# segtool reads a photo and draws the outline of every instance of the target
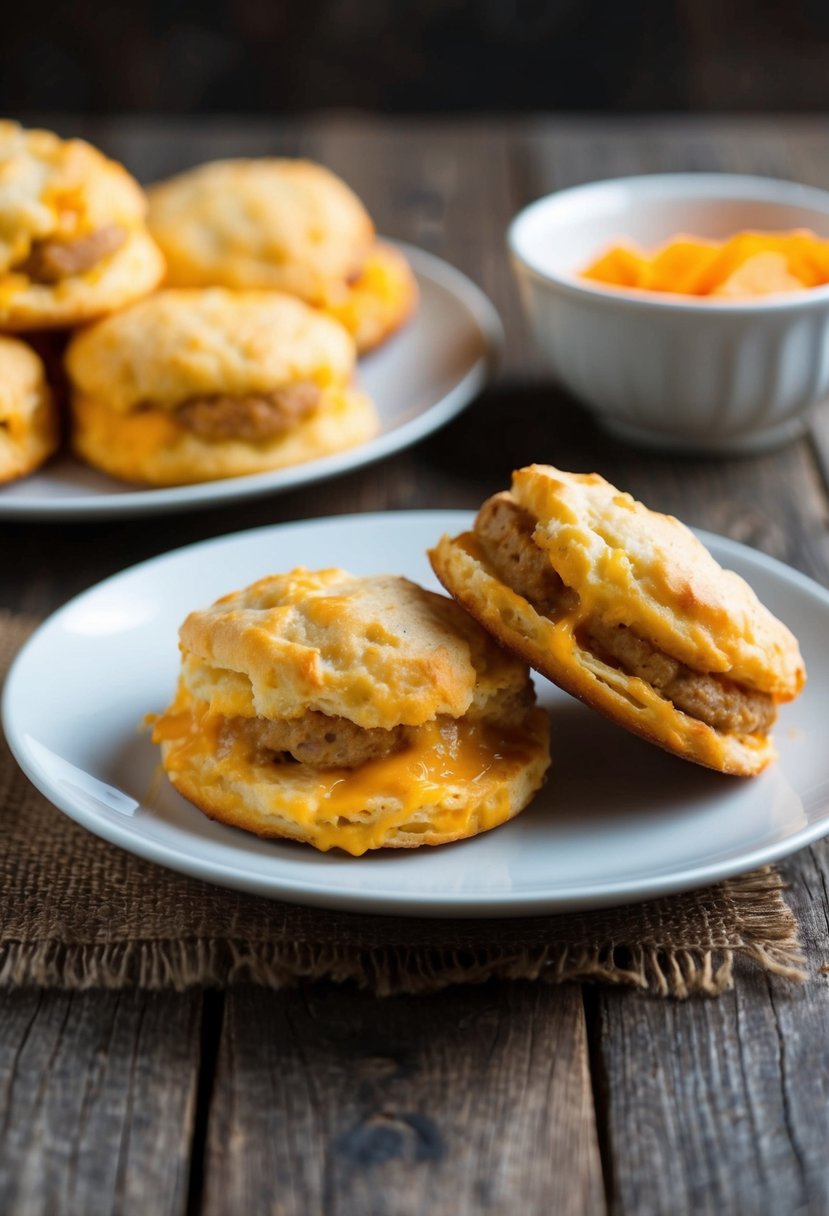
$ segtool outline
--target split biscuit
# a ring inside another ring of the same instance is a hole
[[[59,423],[57,405],[47,380],[42,360],[25,342],[14,338],[0,337],[0,484],[31,474],[56,450],[59,440]]]
[[[311,460],[365,442],[377,432],[379,422],[371,400],[350,385],[355,363],[354,343],[342,326],[293,297],[273,292],[235,292],[213,290],[165,290],[76,334],[67,350],[66,365],[70,383],[74,450],[83,460],[121,479],[152,485],[182,484],[268,471]]]
[[[155,289],[164,274],[164,261],[145,224],[146,199],[141,189],[123,167],[79,139],[63,140],[47,130],[25,130],[14,122],[0,121],[0,331],[16,332],[72,326],[119,309]]]
[[[354,855],[382,847],[407,848],[436,845],[478,834],[510,819],[526,806],[543,782],[549,763],[547,716],[536,707],[527,665],[502,650],[452,601],[396,576],[356,577],[340,569],[312,571],[301,568],[260,581],[188,616],[179,632],[183,667],[174,701],[154,725],[154,740],[161,745],[163,765],[174,787],[208,816],[259,835],[304,841],[323,851],[336,847]]]
[[[511,491],[494,496],[482,506],[472,531],[454,539],[444,537],[429,556],[444,587],[493,635],[559,686],[633,732],[679,756],[726,773],[753,776],[775,756],[770,732],[779,704],[797,697],[806,679],[796,638],[759,601],[753,591],[736,573],[722,569],[698,539],[675,518],[653,512],[595,474],[569,474],[548,466],[534,465],[514,473]]]
[[[337,317],[351,332],[361,353],[377,345],[404,322],[416,305],[416,279],[403,255],[375,241],[374,225],[360,200],[340,178],[320,165],[304,160],[264,158],[218,161],[196,167],[150,189],[149,225],[167,260],[167,285],[173,287],[220,286],[235,290],[268,289],[290,293]]]

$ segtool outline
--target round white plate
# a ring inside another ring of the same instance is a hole
[[[354,910],[421,915],[513,915],[620,903],[694,888],[780,857],[829,832],[829,753],[824,736],[829,715],[829,593],[784,565],[726,539],[703,536],[717,558],[749,579],[763,600],[795,630],[811,676],[803,697],[782,711],[776,730],[780,760],[758,779],[731,779],[678,760],[618,729],[541,679],[537,690],[552,719],[553,766],[546,788],[515,821],[472,840],[434,849],[381,852],[358,859],[286,842],[269,842],[212,822],[173,791],[157,769],[157,751],[140,727],[144,715],[168,704],[178,672],[177,627],[188,611],[269,573],[295,566],[341,565],[357,573],[398,572],[436,588],[424,551],[445,531],[454,533],[470,525],[466,512],[415,512],[357,516],[270,527],[193,545],[133,567],[76,598],[48,620],[25,646],[10,672],[3,703],[3,723],[13,752],[28,775],[51,801],[94,833],[142,857],[215,883],[288,900]]]
[[[36,474],[0,488],[0,519],[72,519],[142,515],[194,508],[283,491],[348,472],[411,445],[448,422],[482,390],[497,361],[503,339],[502,326],[492,303],[466,276],[438,258],[412,246],[398,243],[416,272],[420,296],[418,308],[411,320],[382,346],[359,361],[357,382],[373,399],[381,419],[378,437],[351,450],[278,471],[181,487],[134,489],[64,454]]]

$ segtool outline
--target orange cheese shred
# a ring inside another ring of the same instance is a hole
[[[739,232],[720,242],[679,234],[654,251],[645,252],[630,244],[619,244],[604,252],[581,273],[581,277],[607,286],[696,296],[738,299],[813,288],[829,283],[829,242],[807,229],[788,232]]]

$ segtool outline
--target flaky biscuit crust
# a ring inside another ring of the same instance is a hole
[[[397,576],[356,577],[336,568],[314,572],[299,568],[287,574],[272,576],[221,599],[210,608],[190,614],[180,629],[181,646],[188,656],[217,673],[214,680],[207,671],[184,677],[193,694],[209,700],[214,710],[229,715],[293,718],[312,710],[346,718],[364,728],[420,725],[444,713],[457,718],[472,710],[483,714],[486,701],[525,686],[525,667],[493,645],[489,637],[450,600]],[[242,678],[234,681],[224,698],[227,675],[233,673]]]
[[[151,291],[160,281],[164,271],[163,257],[146,230],[144,219],[146,204],[142,190],[124,168],[81,140],[63,140],[49,131],[27,130],[12,122],[0,122],[0,329],[11,332],[72,325],[115,310]],[[51,239],[60,241],[78,239],[113,224],[125,234],[122,246],[83,272],[75,273],[53,283],[36,282],[22,266],[38,242]]]
[[[372,223],[360,200],[341,179],[322,166],[304,160],[264,159],[211,162],[186,172],[149,189],[149,225],[168,262],[167,283],[171,286],[223,286],[234,289],[271,289],[289,292],[317,305],[324,301],[328,284],[359,275],[375,235]]]
[[[57,406],[47,381],[42,361],[28,345],[14,338],[0,337],[0,484],[32,473],[56,450],[59,437]]]
[[[344,385],[352,375],[355,359],[354,343],[342,326],[290,296],[274,292],[233,292],[218,289],[164,290],[80,332],[72,339],[66,354],[66,366],[74,392],[83,397],[104,404],[116,414],[150,405],[161,410],[172,410],[190,398],[218,394],[244,394],[264,392],[300,381],[313,381],[321,387]]]
[[[723,570],[694,534],[676,518],[653,512],[596,474],[569,474],[549,466],[533,465],[514,473],[512,496],[538,520],[533,539],[546,553],[563,582],[577,592],[591,613],[608,625],[622,624],[698,672],[727,673],[730,679],[783,700],[793,699],[803,687],[805,672],[797,642],[787,627],[766,609],[746,582],[732,571]]]
[[[471,533],[454,539],[444,536],[430,553],[431,563],[443,586],[490,634],[561,688],[630,731],[680,757],[727,774],[749,776],[759,773],[776,755],[770,737],[724,735],[694,717],[681,712],[642,681],[605,662],[579,644],[576,635],[559,635],[553,621],[537,612],[529,602],[504,584],[489,568]]]

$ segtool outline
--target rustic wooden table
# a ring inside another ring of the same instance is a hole
[[[19,1213],[186,1213],[377,1214],[556,1213],[821,1213],[829,1210],[829,981],[819,970],[829,959],[829,849],[821,842],[784,864],[814,976],[797,990],[746,972],[722,999],[681,1004],[603,988],[506,983],[384,1001],[328,985],[276,993],[252,989],[201,993],[13,992],[0,998],[0,1212]],[[85,133],[147,181],[217,155],[309,154],[344,174],[365,198],[382,232],[420,244],[462,268],[494,298],[508,330],[507,355],[496,384],[458,421],[415,449],[330,484],[248,504],[146,521],[64,525],[5,525],[0,536],[0,605],[43,614],[102,577],[170,547],[263,523],[370,509],[473,506],[506,483],[512,467],[534,460],[601,472],[660,510],[747,542],[829,583],[829,413],[819,412],[809,437],[770,456],[730,461],[668,460],[620,446],[603,436],[582,409],[552,388],[523,323],[503,244],[510,214],[538,194],[586,180],[647,171],[716,169],[779,174],[829,188],[829,126],[818,120],[605,119],[425,122],[341,117],[295,121],[56,122],[60,130]]]

